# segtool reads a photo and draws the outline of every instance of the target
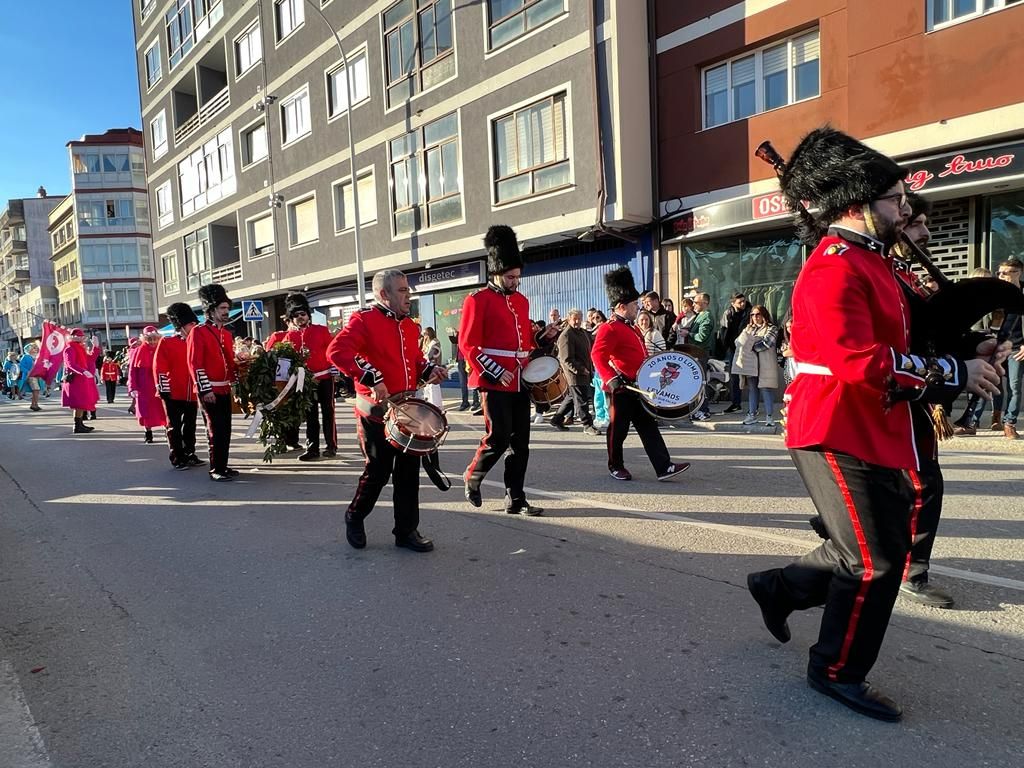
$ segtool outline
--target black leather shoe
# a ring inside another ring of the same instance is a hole
[[[307,462],[319,460],[320,456],[319,451],[307,450],[296,458],[300,461]]]
[[[397,547],[402,548],[406,548],[416,552],[428,552],[433,550],[434,546],[431,540],[420,535],[418,531],[415,530],[403,537],[396,536],[395,542]]]
[[[741,410],[741,406],[732,404],[723,410],[723,413],[728,414],[738,412]]]
[[[328,448],[324,450],[323,455],[324,458],[335,458],[337,455],[337,448]]]
[[[525,500],[521,502],[513,504],[506,504],[505,511],[508,514],[515,514],[527,516],[541,516],[545,512],[543,508],[533,506]]]
[[[362,549],[366,547],[367,542],[363,520],[350,519],[346,514],[345,522],[346,530],[346,539],[351,546],[356,549]]]
[[[474,490],[467,484],[465,487],[465,497],[473,506],[478,508],[482,506],[482,496],[479,488]]]
[[[786,619],[791,611],[780,608],[774,604],[769,590],[765,582],[765,577],[768,572],[756,572],[748,575],[747,580],[748,589],[753,597],[760,607],[764,624],[771,634],[781,643],[787,643],[791,638],[791,633]]]
[[[854,683],[842,683],[831,681],[820,674],[808,670],[807,680],[811,688],[826,695],[853,710],[868,717],[888,722],[898,722],[902,717],[902,707],[892,699],[865,681]]]
[[[208,475],[212,481],[219,482],[227,482],[233,479],[230,475],[213,472]]]
[[[932,585],[927,581],[908,581],[901,583],[899,595],[914,602],[930,607],[947,609],[952,607],[954,603],[953,597],[943,590]]]
[[[186,460],[190,467],[202,466],[206,463],[195,455],[196,454],[191,454]]]

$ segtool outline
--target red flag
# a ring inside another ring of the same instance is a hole
[[[61,326],[44,320],[43,327],[42,341],[39,354],[29,375],[43,379],[50,385],[63,363],[63,352],[67,344],[68,331]]]

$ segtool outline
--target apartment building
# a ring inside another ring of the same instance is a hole
[[[40,187],[36,198],[10,199],[0,214],[0,350],[16,349],[26,340],[39,335],[41,319],[36,312],[37,299],[41,304],[54,298],[54,277],[50,262],[50,240],[47,234],[47,215],[61,197],[49,196],[44,188]]]
[[[108,348],[123,346],[145,326],[158,321],[151,229],[142,131],[131,128],[108,130],[102,134],[88,135],[67,143],[73,191],[54,206],[47,220],[48,242],[52,250],[51,276],[57,286],[58,321],[67,326],[83,326],[88,334],[98,334]],[[105,335],[109,324],[110,336]]]
[[[457,328],[463,296],[485,282],[482,235],[489,223],[514,226],[529,260],[523,287],[542,317],[550,306],[604,304],[601,275],[612,264],[631,263],[643,281],[651,272],[649,237],[618,233],[649,225],[653,214],[648,27],[644,2],[579,0],[388,0],[358,3],[321,0],[134,0],[135,27],[161,310],[173,301],[193,301],[200,283],[223,282],[234,299],[259,298],[268,303],[264,334],[277,327],[285,292],[306,289],[330,326],[340,325],[356,303],[355,208],[366,275],[390,266],[407,270],[416,296],[415,314],[447,341],[445,329]],[[348,122],[352,127],[355,159],[349,154]],[[344,59],[331,29],[343,43]]]
[[[675,295],[697,286],[711,295],[719,312],[732,291],[740,289],[781,317],[788,311],[790,290],[808,251],[795,239],[772,169],[752,155],[759,142],[769,138],[785,157],[807,131],[828,122],[901,161],[909,169],[907,186],[934,201],[931,250],[938,264],[953,278],[1024,252],[1024,92],[1016,81],[1023,64],[1024,4],[1009,0],[787,0],[681,2],[656,0],[658,166],[661,224],[658,266],[660,284]]]

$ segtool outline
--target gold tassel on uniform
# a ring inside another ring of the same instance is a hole
[[[954,429],[952,424],[946,414],[944,406],[940,404],[936,404],[932,406],[931,416],[934,429],[937,440],[942,441],[949,439],[954,435]]]

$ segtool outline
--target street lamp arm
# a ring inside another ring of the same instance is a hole
[[[305,0],[306,4],[313,9],[330,31],[338,47],[346,74],[347,96],[346,118],[351,172],[354,226],[353,232],[354,238],[356,277],[356,290],[359,309],[365,308],[365,278],[362,253],[360,228],[361,222],[359,206],[358,183],[356,165],[356,157],[351,115],[355,81],[352,69],[349,65],[345,50],[338,32],[323,13],[318,3],[313,0]]]

